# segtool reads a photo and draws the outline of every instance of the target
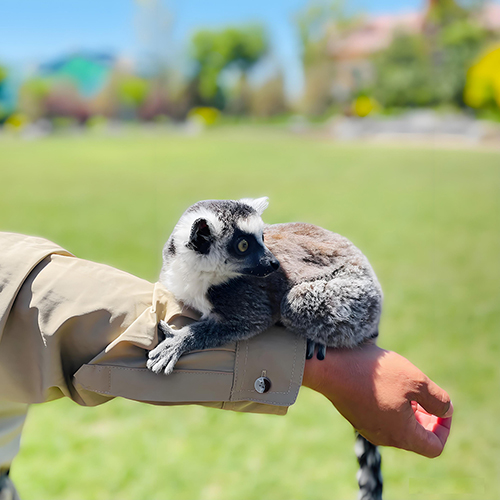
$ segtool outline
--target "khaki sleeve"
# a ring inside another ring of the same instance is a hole
[[[256,337],[216,349],[188,353],[180,359],[171,375],[157,375],[146,369],[147,351],[158,345],[157,324],[161,318],[177,327],[196,319],[196,315],[176,302],[172,295],[159,284],[153,284],[113,268],[62,254],[51,254],[36,265],[19,287],[3,320],[3,332],[0,338],[0,400],[26,404],[43,402],[65,396],[82,405],[93,406],[103,403],[117,396],[159,405],[197,404],[239,411],[284,414],[296,398],[301,384],[305,358],[305,339],[277,326]],[[255,383],[262,377],[267,379],[263,387]]]
[[[220,348],[191,352],[181,357],[171,375],[156,375],[145,367],[146,360],[143,353],[134,351],[133,345],[126,343],[118,350],[105,352],[91,363],[83,365],[75,375],[75,384],[80,395],[88,405],[101,401],[95,395],[116,396],[160,405],[197,404],[228,410],[262,413],[285,414],[289,406],[295,402],[302,380],[305,358],[305,340],[283,328],[275,327],[262,334],[251,339],[227,345]],[[258,382],[261,377],[266,377],[270,384],[263,389],[259,388]]]

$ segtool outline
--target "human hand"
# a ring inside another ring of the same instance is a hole
[[[408,360],[394,352],[384,350],[373,344],[367,344],[355,349],[327,349],[325,360],[320,361],[314,357],[306,361],[303,384],[325,395],[358,432],[375,445],[391,446],[411,451],[431,458],[439,456],[442,452],[450,431],[453,408],[448,394],[433,382]]]

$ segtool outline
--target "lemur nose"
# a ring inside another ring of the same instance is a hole
[[[270,263],[271,266],[275,271],[279,269],[280,265],[279,261],[275,259],[272,259]]]

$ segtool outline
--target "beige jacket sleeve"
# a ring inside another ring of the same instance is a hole
[[[147,352],[158,344],[157,323],[162,318],[176,327],[197,319],[195,313],[182,307],[161,284],[153,284],[108,266],[79,259],[56,245],[43,239],[8,233],[0,233],[0,400],[17,404],[39,403],[65,396],[82,405],[98,405],[117,396],[160,405],[197,404],[239,411],[284,414],[296,398],[302,379],[305,355],[305,340],[282,328],[276,327],[261,335],[216,349],[188,353],[180,359],[171,375],[155,375],[146,368]],[[263,394],[256,389],[255,383],[262,375],[270,380],[270,388]]]

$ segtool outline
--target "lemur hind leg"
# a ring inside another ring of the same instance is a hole
[[[307,339],[306,358],[307,359],[312,359],[314,355],[315,349],[315,342],[309,339]]]
[[[357,275],[347,274],[343,275],[339,274],[332,276],[325,276],[313,280],[300,282],[291,287],[283,297],[280,308],[282,323],[292,330],[319,344],[336,348],[354,348],[373,336],[377,330],[381,307],[381,294],[369,277],[361,273]],[[324,357],[324,348],[319,348],[319,355]]]
[[[324,344],[316,343],[313,341],[309,339],[307,339],[306,359],[312,359],[313,356],[317,345],[318,349],[317,354],[317,359],[320,360],[324,360],[326,353],[326,347]]]
[[[323,344],[317,344],[318,348],[317,355],[317,359],[320,360],[324,360],[326,355],[326,349],[327,347]]]

